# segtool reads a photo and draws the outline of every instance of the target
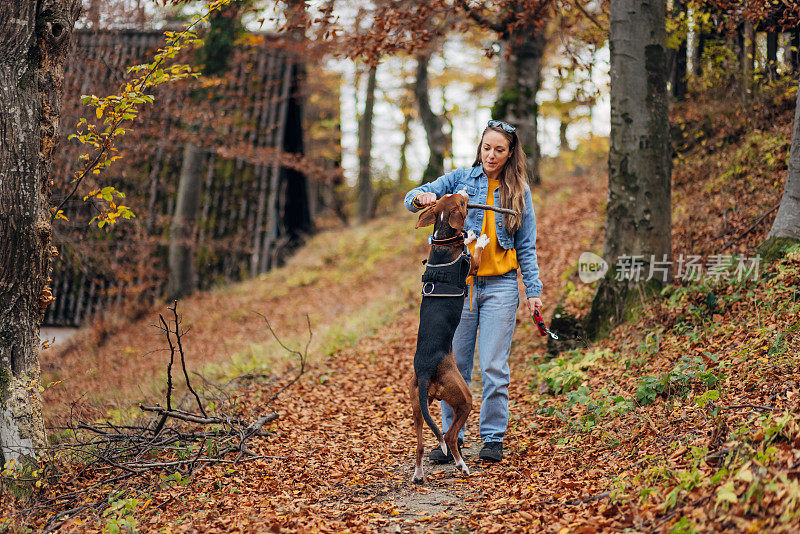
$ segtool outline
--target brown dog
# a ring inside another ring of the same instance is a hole
[[[416,352],[414,359],[414,373],[409,382],[409,390],[417,439],[416,464],[412,480],[416,483],[425,482],[422,461],[424,446],[422,431],[424,420],[432,430],[445,454],[449,448],[455,460],[456,468],[468,476],[469,470],[457,448],[457,437],[472,408],[472,395],[456,365],[452,351],[452,340],[460,319],[467,290],[465,280],[468,275],[477,273],[483,249],[489,240],[484,234],[477,241],[474,255],[470,256],[465,245],[476,238],[473,234],[464,239],[463,229],[467,212],[467,194],[460,192],[440,198],[434,206],[420,213],[417,228],[434,224],[431,249],[425,274]],[[454,421],[444,436],[430,416],[429,405],[435,400],[442,400],[454,409]]]

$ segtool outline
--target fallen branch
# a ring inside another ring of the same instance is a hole
[[[659,528],[670,520],[675,516],[682,512],[688,507],[695,508],[703,505],[710,500],[711,496],[707,496],[699,499],[694,502],[682,507],[677,507],[668,513],[656,524],[648,531],[651,534],[658,532]]]
[[[775,411],[779,410],[776,407],[764,405],[759,405],[746,403],[742,404],[727,406],[717,406],[718,409],[723,410],[728,410],[748,408],[757,410],[762,411]]]
[[[238,419],[215,417],[202,417],[176,410],[168,410],[159,406],[146,406],[139,403],[139,408],[143,411],[157,413],[165,417],[169,417],[189,422],[200,424],[229,424],[233,423],[238,424],[243,424],[242,420]],[[277,417],[277,414],[273,414]]]
[[[181,331],[180,326],[180,318],[177,313],[177,301],[173,301],[172,307],[167,307],[173,314],[174,330],[171,329],[163,316],[159,313],[159,318],[162,325],[161,328],[166,335],[170,350],[170,363],[168,367],[167,379],[168,383],[167,396],[166,400],[168,410],[171,406],[172,381],[171,374],[171,370],[174,360],[176,349],[180,356],[182,369],[187,387],[195,398],[199,409],[203,416],[207,416],[199,396],[192,386],[189,377],[185,361],[185,356],[182,344],[182,338],[186,331]],[[172,342],[172,335],[175,335],[175,343]]]
[[[734,239],[725,244],[723,251],[729,248],[735,244],[757,227],[764,219],[779,208],[780,202],[775,205],[769,210],[763,214],[749,227],[745,231],[741,233]]]
[[[260,313],[253,311],[263,319],[275,339],[284,350],[297,355],[300,361],[300,369],[296,377],[286,384],[273,395],[265,404],[269,405],[277,399],[279,395],[297,382],[304,373],[307,360],[308,349],[312,340],[313,333],[311,329],[310,316],[306,314],[309,336],[303,353],[296,350],[291,349],[285,345],[277,335],[267,317]]]

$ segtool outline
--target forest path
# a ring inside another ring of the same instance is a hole
[[[271,405],[281,417],[269,426],[266,437],[252,440],[250,450],[263,457],[236,465],[222,464],[205,466],[194,474],[189,486],[165,484],[140,497],[135,512],[140,530],[262,532],[266,530],[408,532],[491,529],[501,510],[503,526],[530,525],[531,515],[513,506],[519,500],[545,501],[564,489],[540,485],[535,481],[567,466],[554,463],[551,457],[526,452],[548,447],[546,432],[535,447],[530,438],[537,406],[529,404],[529,386],[535,371],[531,361],[544,353],[544,342],[520,307],[512,352],[511,414],[503,461],[495,466],[478,462],[477,421],[480,405],[480,383],[473,381],[474,411],[468,423],[466,457],[472,473],[468,478],[456,474],[452,465],[426,466],[427,480],[421,487],[410,482],[415,444],[406,387],[415,348],[418,323],[420,260],[426,255],[425,232],[413,231],[414,216],[403,212],[365,227],[315,237],[307,248],[317,246],[317,252],[301,251],[286,268],[231,288],[196,295],[181,303],[186,351],[190,366],[229,360],[218,369],[230,374],[287,358],[279,349],[252,345],[266,337],[264,322],[250,310],[265,313],[285,342],[301,348],[307,337],[303,313],[309,312],[314,333],[306,374]],[[73,375],[57,393],[48,389],[48,406],[80,392],[79,387],[94,388],[92,399],[84,405],[84,415],[131,403],[132,398],[157,397],[162,365],[157,358],[131,356],[159,350],[164,342],[155,335],[145,341],[143,333],[154,318],[145,318],[135,324],[118,326],[112,336],[97,347],[89,336],[78,336],[56,360],[46,358],[43,365],[52,379],[60,373]],[[580,254],[601,244],[601,210],[606,184],[601,162],[595,172],[563,172],[533,191],[539,232],[537,244],[548,319]],[[276,385],[255,380],[243,382],[235,393],[244,418],[261,414]],[[248,351],[275,352],[263,360],[250,353],[244,363],[230,360],[231,351]],[[129,385],[131,375],[142,385],[152,376],[152,391]],[[63,526],[67,530],[93,524],[76,518]],[[50,409],[50,420],[59,420],[66,412]],[[75,376],[84,368],[94,369],[85,380]],[[431,413],[438,420],[438,406]],[[426,429],[426,441],[434,440]]]
[[[565,488],[539,482],[579,476],[580,465],[568,450],[560,463],[554,460],[545,427],[551,419],[542,418],[542,432],[534,442],[530,429],[536,425],[538,405],[532,404],[529,386],[536,369],[530,362],[544,352],[544,344],[521,307],[512,352],[511,412],[503,462],[493,465],[478,462],[477,419],[480,407],[480,381],[473,382],[474,410],[468,423],[465,457],[472,472],[468,478],[457,474],[452,465],[431,466],[426,458],[426,482],[422,485],[411,484],[414,438],[406,387],[416,343],[419,297],[414,291],[414,305],[399,310],[396,319],[354,346],[337,351],[325,359],[313,361],[305,376],[273,405],[282,417],[270,426],[267,438],[253,442],[251,450],[266,457],[231,468],[225,465],[209,467],[197,474],[190,491],[181,501],[152,514],[143,509],[140,524],[153,527],[181,525],[179,530],[207,530],[211,524],[223,530],[262,531],[266,529],[309,532],[367,531],[376,532],[494,531],[531,527],[534,517],[514,503],[555,501]],[[599,175],[585,174],[564,177],[558,184],[546,184],[537,190],[538,251],[547,304],[551,309],[566,283],[562,275],[598,237],[600,210],[606,181]],[[247,411],[255,415],[271,390],[254,383],[241,392]],[[184,492],[183,488],[169,488],[151,496],[156,504]],[[580,485],[586,491],[593,491],[599,471],[591,471],[592,480]],[[424,432],[430,449],[432,433]],[[438,407],[432,407],[432,415],[438,420]],[[407,258],[409,264],[417,264],[417,258]],[[550,517],[547,524],[559,524]]]

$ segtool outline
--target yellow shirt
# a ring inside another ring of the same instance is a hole
[[[507,273],[519,267],[515,249],[505,249],[499,245],[496,233],[495,216],[504,216],[490,210],[485,210],[481,233],[486,235],[489,239],[489,244],[485,247],[481,257],[481,262],[476,276],[495,276]],[[490,206],[494,204],[494,193],[500,184],[498,179],[488,179],[488,191],[486,203]],[[468,245],[470,252],[474,254],[475,241]],[[472,283],[471,276],[466,282]]]

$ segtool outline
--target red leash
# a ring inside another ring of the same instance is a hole
[[[534,313],[532,314],[532,318],[538,329],[541,336],[545,336],[550,335],[554,339],[558,339],[557,335],[548,329],[538,308],[534,308]]]

